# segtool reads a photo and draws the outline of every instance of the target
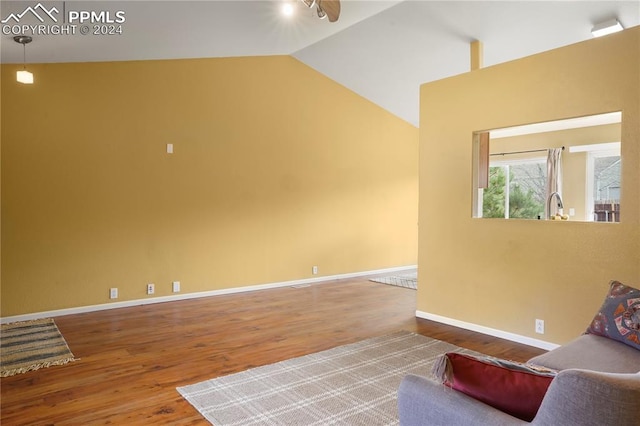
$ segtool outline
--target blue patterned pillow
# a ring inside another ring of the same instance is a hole
[[[619,341],[640,350],[640,290],[632,287],[627,286],[617,281],[611,281],[609,291],[599,311],[595,316],[586,332],[592,334],[603,336]]]

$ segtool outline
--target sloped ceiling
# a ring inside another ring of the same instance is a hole
[[[640,1],[386,1],[342,0],[342,13],[337,23],[319,19],[298,0],[230,1],[40,1],[41,5],[48,10],[56,9],[57,23],[46,17],[42,23],[30,12],[14,19],[29,7],[36,8],[38,1],[2,1],[0,8],[2,23],[1,59],[3,63],[21,63],[23,58],[22,47],[13,41],[13,35],[20,32],[33,36],[33,42],[27,46],[27,62],[78,62],[273,55],[290,55],[414,125],[418,126],[419,84],[469,71],[469,43],[475,39],[483,42],[485,67],[592,38],[590,31],[595,24],[615,17],[627,28],[640,24]],[[69,11],[107,11],[113,20],[116,11],[123,11],[126,20],[121,24],[122,34],[106,35],[80,34],[81,23],[76,22],[75,34],[40,34],[22,25],[69,25]],[[283,16],[280,9],[285,1],[293,1],[295,12],[291,17]]]

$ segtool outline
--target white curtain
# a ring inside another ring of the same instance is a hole
[[[555,215],[557,212],[557,200],[554,196],[554,200],[551,203],[551,208],[549,211],[549,198],[555,191],[562,196],[562,164],[561,157],[563,148],[553,148],[548,149],[547,164],[546,202],[545,203],[545,217],[549,217]]]

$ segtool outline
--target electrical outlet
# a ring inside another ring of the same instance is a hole
[[[317,275],[318,273],[318,266],[313,266],[312,269],[312,273],[313,275]]]
[[[535,332],[539,334],[544,334],[544,320],[538,319],[536,319],[535,322]]]
[[[118,297],[118,288],[110,288],[109,297],[111,299],[117,299]]]
[[[172,283],[172,289],[174,293],[176,293],[180,292],[180,281],[175,281],[173,282]]]
[[[154,294],[155,290],[155,285],[153,283],[149,283],[148,285],[147,283],[147,294],[149,295]]]

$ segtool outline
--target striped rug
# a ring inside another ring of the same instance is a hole
[[[0,377],[6,377],[54,365],[62,365],[75,360],[67,344],[52,318],[31,321],[2,324],[0,335]]]
[[[433,364],[438,355],[451,351],[471,352],[448,343],[405,331],[400,331],[390,335],[374,338],[312,354],[183,387],[177,389],[207,420],[216,426],[236,426],[291,425],[318,426],[332,425],[395,426],[399,424],[397,408],[397,391],[403,377],[409,373],[429,376]]]
[[[410,274],[397,275],[382,277],[378,277],[370,279],[370,281],[380,283],[401,287],[406,288],[417,290],[417,272],[409,273]]]

